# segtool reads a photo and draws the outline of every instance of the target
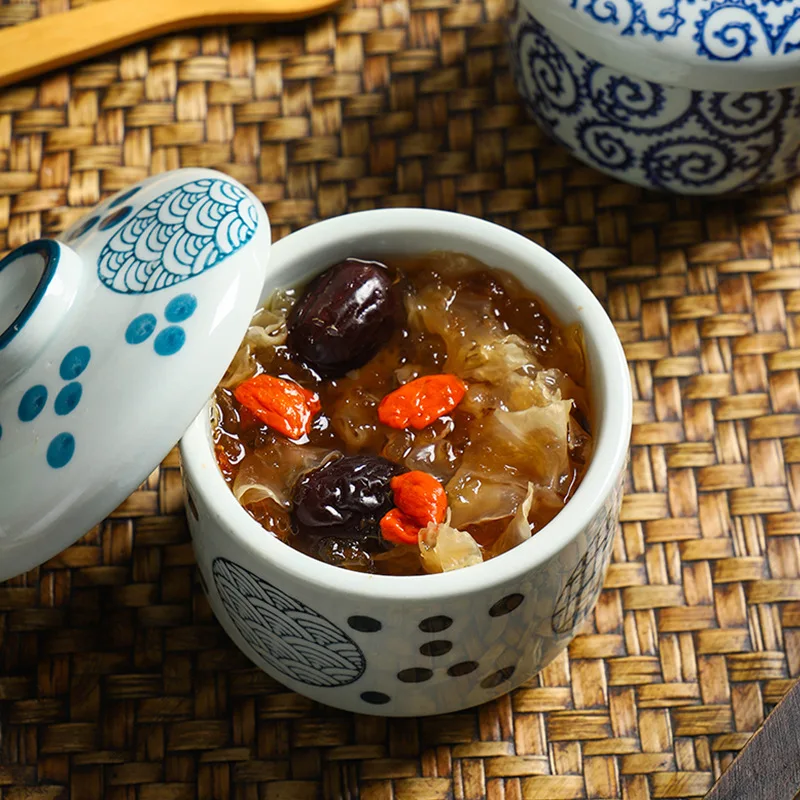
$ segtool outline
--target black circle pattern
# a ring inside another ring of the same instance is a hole
[[[381,622],[373,618],[366,616],[356,615],[348,618],[348,625],[354,630],[365,633],[372,633],[380,631],[383,627]]]
[[[216,558],[211,566],[216,588],[225,610],[243,638],[266,663],[292,680],[312,686],[333,687],[349,685],[360,678],[366,667],[366,660],[362,651],[348,635],[330,621],[312,609],[236,563],[223,558]]]
[[[481,688],[488,689],[495,688],[511,678],[515,670],[515,666],[509,666],[499,670],[483,679],[480,684]]]
[[[425,668],[414,667],[414,668],[405,669],[398,673],[397,676],[398,680],[405,683],[419,683],[424,682],[432,678],[433,674],[432,670]]]
[[[452,642],[445,640],[435,640],[423,644],[420,648],[420,653],[425,656],[432,657],[437,657],[445,655],[451,650],[453,646]]]
[[[366,691],[361,694],[361,699],[365,702],[374,705],[383,705],[389,703],[391,699],[389,696],[381,692],[373,691]]]
[[[443,615],[426,618],[419,623],[419,628],[422,632],[429,633],[436,633],[441,632],[447,629],[453,624],[453,620],[449,617]]]
[[[524,602],[524,595],[516,593],[507,596],[495,603],[489,610],[490,617],[499,617],[512,612]]]
[[[475,671],[479,666],[478,662],[472,661],[465,661],[453,665],[447,669],[447,674],[451,677],[458,677],[469,674]]]

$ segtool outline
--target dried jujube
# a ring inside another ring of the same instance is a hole
[[[307,473],[297,481],[293,494],[292,522],[296,533],[301,537],[336,538],[351,540],[375,539],[374,544],[380,544],[380,519],[394,506],[390,480],[404,471],[401,467],[379,456],[344,456]]]
[[[290,312],[287,322],[287,344],[293,356],[323,377],[336,378],[367,363],[390,338],[394,328],[395,301],[391,276],[385,267],[379,263],[348,259],[328,269],[312,281]]]

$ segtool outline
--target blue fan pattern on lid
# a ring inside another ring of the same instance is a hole
[[[98,264],[98,277],[110,290],[125,294],[144,294],[161,290],[200,275],[240,249],[255,235],[257,224],[257,211],[251,199],[238,187],[223,180],[207,178],[193,181],[171,190],[152,200],[125,221],[113,234],[101,251]],[[117,222],[113,218],[127,207],[122,207],[99,224],[111,226]]]
[[[690,37],[698,55],[711,61],[737,62],[758,53],[773,56],[787,56],[800,49],[800,5],[784,0],[714,0],[702,4],[692,0],[567,0],[571,9],[586,15],[596,22],[614,28],[620,35],[628,37],[647,36],[658,42],[679,36]]]

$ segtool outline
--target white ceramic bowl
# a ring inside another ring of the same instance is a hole
[[[416,716],[452,712],[496,698],[534,676],[566,646],[597,601],[617,526],[631,425],[631,389],[625,356],[610,319],[584,283],[559,260],[529,240],[502,227],[472,217],[433,210],[388,209],[362,212],[324,221],[294,233],[273,246],[262,301],[278,286],[294,285],[348,256],[369,258],[443,250],[460,251],[513,273],[544,299],[563,323],[580,322],[585,333],[596,417],[594,458],[576,495],[546,528],[508,554],[477,566],[438,575],[399,577],[352,573],[311,559],[266,533],[238,504],[218,469],[213,452],[208,408],[198,415],[180,443],[189,523],[199,566],[213,610],[230,637],[252,661],[286,686],[319,702],[354,712],[392,716]]]
[[[744,190],[793,177],[800,172],[800,51],[796,45],[800,24],[800,3],[777,0],[701,2],[677,0],[514,0],[508,22],[512,69],[519,92],[541,128],[583,162],[618,179],[644,187],[690,195],[705,195]]]

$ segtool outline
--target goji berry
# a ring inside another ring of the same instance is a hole
[[[314,416],[320,410],[321,406],[318,395],[294,383],[265,374],[260,374],[243,382],[234,391],[235,399],[263,423],[292,439],[297,439],[310,431]]]
[[[421,471],[409,471],[391,479],[390,484],[393,493],[394,505],[408,518],[412,520],[420,527],[424,527],[432,522],[437,524],[443,521],[446,515],[447,507],[447,495],[441,483],[431,475]]]
[[[380,522],[381,535],[386,540],[396,544],[417,544],[419,533],[421,526],[407,516],[398,508],[394,508],[383,516]]]
[[[455,409],[466,393],[466,384],[454,374],[437,374],[417,378],[402,386],[384,397],[378,408],[378,415],[381,422],[393,428],[402,429],[409,427],[419,430],[423,429],[440,417]]]

